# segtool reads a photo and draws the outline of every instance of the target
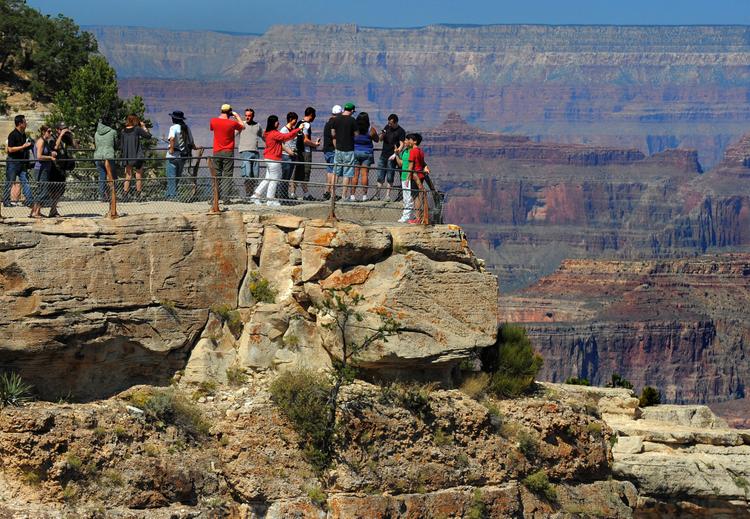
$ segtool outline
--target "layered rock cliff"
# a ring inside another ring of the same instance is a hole
[[[100,398],[139,383],[163,384],[183,368],[191,380],[226,379],[227,368],[305,366],[326,367],[335,348],[314,312],[325,290],[353,285],[365,299],[363,326],[377,321],[380,315],[391,315],[413,331],[372,347],[363,360],[363,367],[397,377],[402,370],[422,370],[427,378],[444,378],[453,366],[475,349],[495,342],[497,278],[485,272],[467,245],[461,230],[455,227],[362,226],[341,222],[334,225],[290,215],[265,215],[231,212],[218,215],[152,215],[124,217],[114,221],[75,218],[34,223],[24,220],[0,224],[0,294],[5,304],[0,331],[0,368],[16,370],[36,388],[42,398],[55,399],[69,394],[78,399]],[[260,303],[252,288],[261,279],[275,295]],[[227,315],[238,308],[231,333],[226,327]]]
[[[629,261],[566,260],[558,271],[517,294],[500,297],[501,320],[524,323],[535,345],[546,358],[542,378],[552,381],[563,381],[570,377],[586,378],[596,385],[606,385],[614,372],[624,376],[639,389],[647,385],[658,387],[667,401],[700,403],[725,401],[744,397],[749,378],[746,350],[750,335],[750,254],[728,254],[677,260]]]

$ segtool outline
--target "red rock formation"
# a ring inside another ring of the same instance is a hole
[[[501,320],[523,323],[545,360],[542,379],[561,382],[572,376],[586,378],[596,385],[604,385],[615,372],[628,379],[639,389],[646,385],[658,387],[667,401],[683,403],[719,402],[743,397],[750,378],[745,349],[750,342],[750,254],[728,254],[687,259],[635,261],[567,260],[556,272],[517,294],[500,297]]]

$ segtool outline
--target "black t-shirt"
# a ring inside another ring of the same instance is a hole
[[[352,116],[343,114],[338,116],[334,119],[332,128],[335,130],[336,150],[345,152],[354,151],[354,137],[357,126],[356,121]]]
[[[16,129],[15,129],[9,134],[7,143],[8,147],[16,147],[21,146],[27,142],[27,136]],[[24,160],[29,158],[29,152],[30,148],[26,148],[26,149],[18,151],[8,153],[8,158],[15,159]]]
[[[385,129],[385,135],[382,140],[382,155],[388,157],[394,153],[394,149],[398,146],[400,142],[405,140],[405,130],[399,126],[392,128],[388,125]]]
[[[335,117],[331,117],[325,124],[323,130],[323,145],[322,152],[334,152],[335,150],[332,138],[331,131]]]

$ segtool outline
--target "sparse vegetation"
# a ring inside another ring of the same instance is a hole
[[[39,469],[31,469],[23,472],[22,476],[22,480],[23,480],[25,484],[32,486],[36,486],[40,485],[43,478]]]
[[[130,395],[130,402],[135,406],[143,410],[148,420],[157,427],[164,427],[168,425],[173,425],[187,436],[193,439],[201,439],[209,434],[210,425],[203,417],[199,409],[189,400],[172,388],[166,389],[148,389],[137,391]]]
[[[590,384],[589,380],[585,378],[571,377],[565,380],[565,384],[575,385],[586,386],[590,386]]]
[[[504,423],[504,418],[502,414],[495,404],[489,403],[490,404],[485,404],[488,412],[490,421],[492,425],[496,432],[500,433],[502,431]]]
[[[32,386],[24,382],[19,374],[15,372],[5,372],[0,375],[0,408],[8,406],[20,406],[32,399],[31,396]]]
[[[239,338],[242,331],[243,325],[240,313],[225,303],[220,305],[214,305],[209,309],[225,323],[232,334],[235,338]]]
[[[197,400],[202,397],[206,397],[215,395],[218,385],[215,381],[209,380],[205,380],[198,383],[196,388],[192,395],[193,400]]]
[[[614,372],[611,377],[611,381],[607,385],[607,387],[614,388],[618,388],[633,389],[633,386],[631,382],[620,375]]]
[[[431,416],[430,401],[430,394],[434,391],[437,386],[435,383],[428,383],[422,384],[415,382],[404,383],[398,382],[385,385],[382,388],[380,398],[381,402],[385,404],[395,404],[408,410],[425,421]]]
[[[742,489],[747,497],[750,492],[750,482],[745,478],[741,476],[734,476],[733,480],[736,486]]]
[[[602,424],[599,422],[592,421],[587,424],[587,431],[591,434],[595,436],[601,436],[603,428],[602,429]]]
[[[258,272],[253,271],[248,274],[247,288],[255,301],[259,303],[275,303],[277,292],[270,285],[269,281],[262,277]]]
[[[433,435],[433,441],[436,446],[440,447],[449,445],[453,443],[453,436],[449,433],[445,431],[441,428],[437,428]]]
[[[319,485],[312,485],[307,488],[307,495],[310,500],[317,506],[322,509],[326,510],[327,500],[327,495]]]
[[[649,386],[645,386],[642,390],[639,400],[639,407],[646,407],[655,405],[659,405],[661,402],[661,394],[656,388]]]
[[[557,499],[557,493],[553,486],[549,481],[547,474],[542,468],[540,470],[528,476],[522,480],[522,484],[530,491],[536,495],[545,499],[550,502],[555,502]]]
[[[10,106],[7,100],[7,94],[3,92],[0,92],[0,115],[7,115],[10,109]]]
[[[490,375],[487,373],[478,373],[468,376],[460,386],[461,391],[468,396],[476,400],[481,399],[485,394],[490,383]]]
[[[230,385],[234,387],[238,387],[243,385],[247,383],[248,377],[243,368],[237,366],[227,368],[226,373],[227,380]]]
[[[534,352],[524,328],[506,323],[500,327],[496,344],[482,351],[481,358],[484,371],[491,374],[489,386],[489,391],[500,397],[511,398],[518,397],[533,387],[535,378],[543,363],[542,357]]]
[[[532,434],[524,430],[518,431],[519,450],[523,453],[526,458],[531,461],[537,457],[539,449],[539,441]]]
[[[486,505],[484,504],[482,493],[480,489],[475,489],[472,495],[472,499],[469,508],[468,507],[466,518],[469,519],[485,519],[487,515]]]
[[[308,370],[282,372],[271,384],[270,391],[274,402],[292,423],[300,436],[305,456],[309,463],[318,471],[324,470],[328,463],[328,457],[325,451],[326,423],[328,412],[328,396],[331,389],[331,385],[325,376]]]

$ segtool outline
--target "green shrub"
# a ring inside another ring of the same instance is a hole
[[[18,373],[13,372],[7,373],[0,374],[0,408],[8,406],[19,406],[31,400],[31,396],[32,386],[24,383],[22,379]]]
[[[327,495],[319,485],[315,485],[307,488],[307,496],[314,504],[320,508],[325,509],[327,502]]]
[[[0,115],[7,115],[10,109],[10,105],[7,101],[7,94],[3,92],[0,92]]]
[[[270,390],[273,401],[290,421],[300,437],[306,460],[319,472],[323,471],[329,464],[328,453],[324,452],[324,447],[328,409],[327,405],[328,397],[331,387],[324,376],[308,370],[283,372],[271,383]]]
[[[565,384],[575,385],[586,386],[590,386],[590,384],[589,380],[585,378],[571,377],[567,379],[566,378]]]
[[[129,397],[132,404],[142,409],[149,420],[160,428],[172,424],[186,435],[194,439],[201,439],[209,434],[210,424],[203,418],[202,414],[195,404],[173,389],[142,390],[134,393]]]
[[[469,519],[484,519],[487,515],[487,509],[482,497],[482,493],[480,489],[475,489],[473,493],[471,502],[467,511],[466,518]]]
[[[436,446],[440,447],[450,445],[453,441],[453,436],[442,429],[438,428],[433,435],[433,441]]]
[[[226,370],[226,375],[228,383],[232,386],[236,387],[244,385],[248,381],[248,377],[245,372],[243,368],[239,367],[231,367]]]
[[[252,271],[248,275],[247,287],[254,300],[259,303],[275,303],[277,292],[270,286],[269,281],[262,277],[258,272]]]
[[[502,324],[498,332],[498,339],[496,344],[484,350],[481,354],[483,369],[491,374],[489,385],[489,390],[496,395],[507,398],[518,397],[533,387],[535,378],[544,363],[541,356],[534,352],[524,328],[514,325]]]
[[[233,309],[228,304],[223,304],[221,305],[214,305],[209,309],[221,319],[223,323],[226,323],[231,333],[237,338],[241,334],[243,325],[239,311]]]
[[[381,390],[380,401],[385,404],[395,404],[408,410],[424,420],[429,419],[432,415],[430,404],[430,395],[436,387],[435,383],[421,384],[414,382],[407,383],[394,383],[384,386]]]
[[[209,380],[199,382],[196,389],[193,393],[192,397],[195,401],[202,397],[212,396],[215,395],[218,385],[215,381]]]
[[[587,427],[587,431],[591,434],[595,436],[600,436],[602,433],[602,424],[599,422],[593,422],[593,421],[588,423]]]
[[[633,387],[632,383],[617,373],[612,373],[611,380],[607,387],[615,388],[619,388],[632,389]]]
[[[485,393],[490,382],[490,375],[486,373],[476,373],[478,374],[473,374],[467,377],[461,385],[460,390],[469,397],[477,400],[481,398]]]
[[[661,404],[661,394],[656,388],[649,386],[645,386],[642,391],[639,400],[639,407],[646,407]]]
[[[533,435],[526,431],[523,430],[518,433],[519,449],[530,462],[537,457],[539,449],[539,442]]]
[[[530,491],[536,495],[544,498],[550,502],[555,502],[557,499],[557,494],[554,488],[550,482],[545,471],[542,469],[530,475],[523,479],[522,484]]]

